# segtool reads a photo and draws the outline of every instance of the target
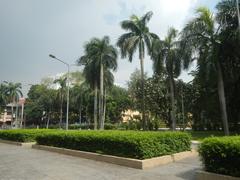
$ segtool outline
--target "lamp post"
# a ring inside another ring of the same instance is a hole
[[[68,69],[67,76],[67,102],[66,117],[66,130],[68,130],[68,126],[69,112],[69,71],[70,65],[69,64],[65,62],[60,59],[56,58],[54,55],[50,54],[49,57],[50,57],[57,60],[66,65]]]

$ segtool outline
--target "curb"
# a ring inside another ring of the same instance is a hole
[[[27,143],[23,142],[19,142],[13,141],[4,140],[0,139],[0,143],[4,143],[12,145],[20,146],[28,148],[29,148],[33,147],[31,146],[37,143],[35,142],[25,142]]]
[[[205,171],[197,171],[196,174],[196,179],[199,180],[240,180],[240,178],[239,177],[235,177],[231,176],[218,174],[214,173],[212,173]]]
[[[81,151],[68,149],[49,146],[39,145],[36,144],[31,146],[34,149],[44,150],[52,152],[56,152],[62,154],[74,156],[97,161],[109,163],[133,168],[138,169],[143,169],[141,170],[152,168],[161,165],[167,164],[173,162],[175,162],[188,157],[197,156],[198,154],[195,150],[182,152],[171,155],[162,156],[149,159],[141,160],[129,158],[120,157],[109,155],[105,155],[96,153]]]

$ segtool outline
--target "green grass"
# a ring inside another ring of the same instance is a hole
[[[187,133],[191,134],[192,138],[192,140],[202,141],[206,138],[213,137],[222,137],[224,136],[224,132],[222,131],[190,131]],[[235,133],[231,133],[231,135],[238,135]]]

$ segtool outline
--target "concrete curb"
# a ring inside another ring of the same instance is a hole
[[[34,144],[36,145],[32,145],[32,148],[35,149],[44,150],[52,152],[56,152],[62,154],[74,156],[83,158],[88,159],[115,164],[123,166],[125,166],[137,169],[147,169],[177,161],[189,157],[196,156],[199,154],[195,151],[187,151],[178,153],[171,155],[162,156],[144,160],[133,159],[129,158],[120,157],[108,155],[104,155],[96,153],[81,151],[68,149],[55,147],[50,146],[38,145]]]
[[[196,174],[196,179],[199,180],[240,180],[240,178],[236,177],[235,177],[224,175],[213,173],[208,172],[204,171],[197,171]]]
[[[14,141],[4,140],[0,139],[0,143],[4,143],[18,146],[26,147],[27,148],[31,148],[32,146],[33,145],[37,143],[35,142],[26,142],[28,143],[22,142],[18,142]]]

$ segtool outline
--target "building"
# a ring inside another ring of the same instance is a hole
[[[4,110],[5,111],[0,114],[0,128],[10,128],[12,125],[12,127],[16,127],[17,125],[17,123],[23,123],[19,120],[21,120],[21,104],[19,103],[9,103],[11,104],[7,104]],[[12,107],[14,112],[12,115]],[[16,115],[17,113],[17,117]],[[12,121],[13,119],[13,123]]]

